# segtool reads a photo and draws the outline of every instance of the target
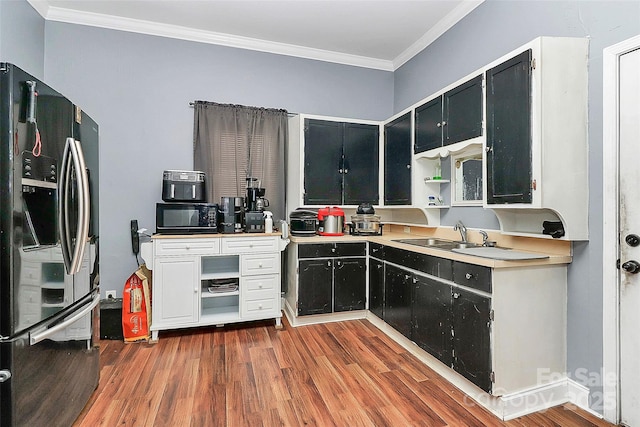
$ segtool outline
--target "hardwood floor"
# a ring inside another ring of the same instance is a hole
[[[276,331],[272,321],[233,325],[222,328],[202,328],[161,333],[157,344],[140,343],[126,344],[119,341],[101,341],[101,374],[99,386],[74,426],[182,426],[321,426],[514,426],[607,426],[611,425],[579,409],[563,406],[505,422],[501,421],[484,409],[468,401],[461,392],[365,320],[324,324],[292,328],[283,317],[283,328]]]

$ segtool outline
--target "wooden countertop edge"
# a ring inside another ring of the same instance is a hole
[[[233,237],[248,238],[281,237],[281,232],[275,232],[273,233],[229,233],[207,234],[200,234],[196,233],[192,234],[153,234],[151,237],[152,240],[159,239],[184,239],[207,238],[220,238]]]

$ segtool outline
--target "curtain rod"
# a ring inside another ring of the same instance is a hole
[[[189,102],[189,107],[193,107],[198,103],[213,105],[223,106],[242,107],[259,109],[275,111],[286,111],[288,116],[294,116],[299,115],[299,113],[293,112],[288,112],[287,110],[283,109],[270,108],[262,107],[253,107],[236,104],[224,104],[208,101],[191,101],[193,102]]]

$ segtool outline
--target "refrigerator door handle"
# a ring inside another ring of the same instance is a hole
[[[100,298],[100,293],[96,293],[88,306],[69,317],[62,322],[40,332],[33,332],[29,334],[29,339],[30,345],[34,345],[46,339],[61,330],[66,328],[73,323],[88,314],[99,304]]]
[[[71,138],[67,138],[63,158],[60,179],[59,206],[59,227],[63,256],[68,274],[76,274],[80,269],[81,263],[85,250],[88,236],[90,213],[89,185],[85,162],[80,142]],[[75,171],[77,187],[77,227],[75,239],[71,236],[70,214],[69,209],[71,192],[70,187],[72,166]]]

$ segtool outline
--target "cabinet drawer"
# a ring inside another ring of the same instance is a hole
[[[483,291],[488,292],[492,292],[492,279],[491,268],[487,267],[464,263],[457,261],[453,261],[453,281],[458,284]]]
[[[356,243],[331,243],[309,244],[300,244],[298,247],[298,254],[299,258],[311,258],[334,257],[357,256],[366,256],[366,242],[358,242]]]
[[[247,254],[241,256],[242,271],[242,275],[278,274],[280,271],[280,252],[272,254],[259,254],[251,255],[253,254],[245,255]]]
[[[451,280],[453,276],[452,271],[452,261],[447,259],[388,246],[384,246],[384,260],[396,264],[400,266],[418,271],[447,280]]]
[[[155,256],[164,256],[177,255],[182,256],[191,254],[204,255],[216,254],[220,253],[220,239],[168,239],[164,240],[155,240]]]
[[[278,241],[279,237],[249,238],[244,237],[242,238],[222,238],[222,254],[229,254],[261,253],[268,252],[279,252]]]
[[[280,306],[277,298],[269,298],[257,300],[245,301],[243,305],[242,316],[250,317],[258,317],[277,316],[280,311]]]
[[[244,296],[246,300],[252,300],[268,298],[280,293],[280,276],[276,274],[272,275],[262,275],[243,278],[242,284],[244,292]]]

